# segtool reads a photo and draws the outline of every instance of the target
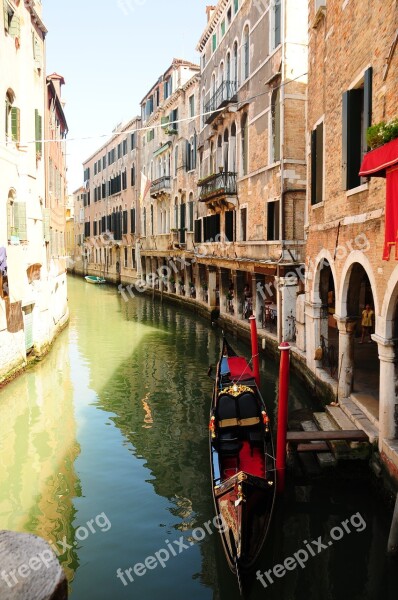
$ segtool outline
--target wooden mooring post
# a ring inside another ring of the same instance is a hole
[[[387,550],[389,554],[398,554],[398,493],[397,495],[395,505],[389,537],[388,542],[388,546]]]

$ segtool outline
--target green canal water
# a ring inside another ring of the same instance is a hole
[[[69,278],[70,323],[46,359],[0,391],[0,528],[35,533],[49,540],[57,549],[69,579],[71,600],[121,600],[135,598],[142,600],[176,600],[239,599],[235,578],[228,572],[215,525],[208,522],[214,517],[210,487],[207,436],[209,402],[213,383],[206,377],[207,366],[217,360],[221,332],[187,311],[140,296],[125,303],[113,287],[91,286],[76,278]],[[274,522],[257,568],[266,572],[301,550],[309,559],[278,577],[272,574],[273,584],[263,575],[266,589],[254,575],[246,580],[246,597],[291,600],[390,600],[398,598],[397,564],[391,564],[385,554],[391,515],[366,477],[366,469],[350,466],[310,482],[297,479],[277,506]],[[293,376],[290,397],[290,416],[304,417],[311,407],[310,393]],[[262,388],[273,415],[277,388],[277,365],[262,363]],[[133,582],[125,575],[126,587],[116,573],[130,569]],[[248,346],[236,342],[237,348],[248,355]],[[164,566],[147,558],[157,554]],[[321,535],[325,548],[313,544]],[[313,553],[304,550],[311,541]],[[331,530],[336,539],[329,544]],[[350,533],[341,527],[344,520]]]

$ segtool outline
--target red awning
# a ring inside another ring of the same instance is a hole
[[[385,177],[387,168],[398,164],[398,138],[387,143],[365,154],[359,173],[359,175],[363,177],[370,176],[380,176]]]

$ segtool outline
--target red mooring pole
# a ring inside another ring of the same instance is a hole
[[[279,382],[278,415],[277,442],[276,462],[277,478],[277,489],[278,493],[282,493],[285,488],[286,452],[286,439],[288,419],[289,376],[290,362],[290,351],[291,347],[288,342],[282,342],[278,349],[281,351],[280,361]]]
[[[260,378],[259,361],[258,338],[257,333],[256,318],[253,314],[249,318],[251,330],[251,340],[252,354],[253,370],[257,386],[260,387]]]

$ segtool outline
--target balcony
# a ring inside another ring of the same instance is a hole
[[[205,123],[209,124],[217,117],[219,109],[225,107],[228,103],[237,101],[237,81],[223,81],[215,93],[207,103],[204,108],[205,115]]]
[[[199,201],[204,202],[213,202],[219,200],[225,200],[228,196],[227,204],[229,203],[235,205],[235,200],[233,197],[237,195],[237,185],[236,183],[237,173],[222,171],[217,174],[210,175],[210,176],[198,181],[198,187],[201,187],[201,191],[199,197]]]
[[[170,195],[171,187],[171,176],[164,176],[152,182],[150,190],[150,194],[152,198],[156,198],[163,195]]]

